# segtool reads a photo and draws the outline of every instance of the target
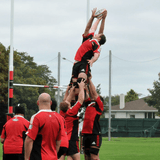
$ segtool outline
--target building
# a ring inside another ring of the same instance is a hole
[[[144,101],[143,97],[142,99],[139,99],[134,101],[126,102],[125,104],[124,98],[125,98],[124,94],[121,94],[120,97],[120,105],[111,106],[111,117],[114,118],[142,118],[155,119],[155,113],[159,112],[158,111],[156,108],[148,106],[148,104]],[[109,113],[105,113],[105,118],[109,118]]]

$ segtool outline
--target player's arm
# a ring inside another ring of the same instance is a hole
[[[89,92],[88,87],[86,84],[85,87],[86,93],[85,100],[88,100],[89,96]]]
[[[61,141],[62,140],[58,140],[57,142],[56,140],[56,150],[58,154],[58,152],[60,147]]]
[[[3,144],[5,140],[4,138],[1,138],[1,143]]]
[[[67,98],[69,94],[69,89],[70,91],[71,86],[68,85],[63,99],[64,102]]]
[[[92,11],[92,13],[91,17],[88,22],[85,29],[84,34],[84,36],[87,36],[89,33],[89,31],[91,27],[95,16],[96,9],[95,7]]]
[[[101,23],[99,31],[99,34],[103,33],[101,34],[103,34],[105,23],[105,19],[107,15],[107,9],[103,14]]]
[[[70,92],[67,97],[65,101],[67,101],[69,104],[75,95],[75,86],[71,86],[73,87],[70,89]]]
[[[91,101],[89,93],[88,86],[86,85],[85,89],[86,89],[85,102],[84,100],[85,104],[84,102],[86,108]]]
[[[99,96],[93,83],[90,77],[89,80],[89,88],[91,99],[96,100],[98,97]]]
[[[1,135],[1,143],[3,144],[5,140],[6,136],[4,135],[6,135],[5,128],[3,127]]]
[[[98,60],[98,59],[100,55],[99,53],[94,53],[94,55],[92,59],[91,60],[87,60],[91,67],[92,67],[93,63]]]
[[[29,137],[27,136],[25,140],[25,145],[24,143],[25,151],[25,157],[24,155],[25,159],[25,160],[29,160],[30,155],[32,150],[33,144],[33,140]]]
[[[90,33],[95,32],[97,29],[97,27],[102,18],[102,16],[100,17],[98,17],[94,24],[92,26],[89,32]]]
[[[79,86],[79,89],[78,100],[82,105],[84,101],[84,89],[85,85],[84,80],[80,80],[82,81],[79,83],[77,82]]]

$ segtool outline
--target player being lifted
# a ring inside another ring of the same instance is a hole
[[[86,81],[88,76],[90,75],[90,65],[92,68],[93,63],[99,58],[100,54],[100,46],[104,44],[106,42],[106,38],[104,34],[103,34],[105,22],[105,19],[107,15],[107,10],[104,9],[100,10],[99,14],[97,14],[96,9],[96,8],[92,10],[92,14],[91,17],[88,22],[83,35],[83,40],[81,45],[77,51],[74,60],[75,58],[75,61],[72,70],[72,76],[71,81],[75,86],[77,81],[78,82],[80,82],[82,78],[83,79]],[[100,26],[98,34],[95,34],[95,32],[100,21],[101,21],[101,26]],[[93,25],[92,25],[94,18],[98,18],[97,19]]]

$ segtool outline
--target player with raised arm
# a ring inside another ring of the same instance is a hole
[[[106,42],[106,38],[104,34],[103,34],[105,22],[105,19],[107,14],[107,10],[104,9],[104,10],[97,15],[95,15],[96,13],[96,8],[92,10],[92,15],[88,22],[83,35],[83,40],[81,45],[77,51],[74,60],[75,58],[75,61],[72,70],[72,82],[80,82],[82,78],[87,81],[87,77],[89,76],[90,69],[90,65],[91,67],[95,61],[99,58],[100,54],[100,46],[104,44]],[[96,35],[95,32],[100,21],[101,21],[101,24],[98,35],[97,33]],[[92,24],[95,17],[97,17],[97,19],[93,25]]]
[[[76,101],[75,105],[71,106],[71,101],[75,94],[74,89],[75,91],[75,86],[72,87],[72,88],[68,87],[68,88],[65,95],[63,102],[60,103],[60,114],[64,117],[66,122],[67,132],[69,143],[69,147],[67,153],[67,160],[80,160],[79,143],[78,132],[79,122],[79,118],[77,115],[78,112],[83,103],[84,99],[84,88],[85,84],[83,80],[79,83],[78,82],[79,87],[79,91],[77,103]],[[70,90],[68,89],[70,88]]]
[[[88,102],[90,101],[86,109],[84,119],[82,131],[83,139],[83,146],[85,158],[85,160],[99,160],[99,151],[102,141],[101,131],[99,121],[100,117],[102,114],[104,108],[102,100],[104,98],[100,98],[100,97],[96,91],[96,89],[92,81],[91,82],[91,78],[89,78],[89,87],[90,95],[91,99],[88,98]]]

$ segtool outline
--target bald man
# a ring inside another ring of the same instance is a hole
[[[58,118],[51,109],[51,105],[52,103],[50,95],[46,93],[42,93],[39,97],[37,101],[37,104],[39,108],[39,111],[31,117],[30,124],[29,128],[27,132],[27,136],[25,140],[25,160],[35,160],[57,160],[57,153],[59,149],[61,140],[61,129],[60,122]]]

